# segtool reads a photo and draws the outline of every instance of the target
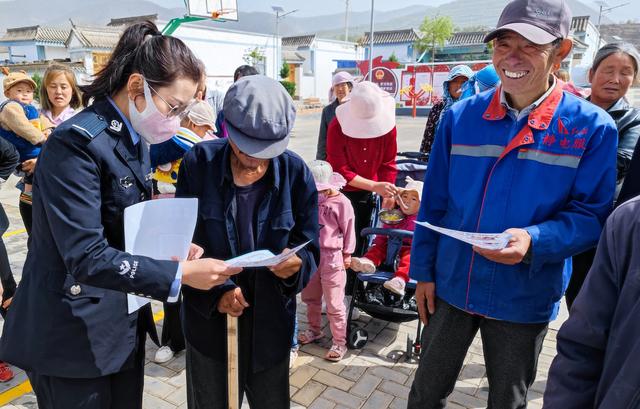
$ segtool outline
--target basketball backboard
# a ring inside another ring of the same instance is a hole
[[[189,16],[208,18],[212,18],[217,20],[230,21],[238,21],[238,17],[237,0],[187,0],[187,11]]]

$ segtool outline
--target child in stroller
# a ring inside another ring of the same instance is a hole
[[[411,240],[414,232],[395,228],[378,228],[379,205],[377,210],[373,212],[370,227],[363,229],[360,233],[363,237],[370,237],[369,244],[374,243],[373,237],[385,236],[387,245],[381,261],[373,274],[367,273],[357,273],[351,285],[353,296],[350,302],[348,312],[348,344],[350,348],[360,349],[368,342],[368,335],[366,330],[353,319],[353,310],[360,309],[375,318],[397,323],[418,320],[418,314],[413,295],[415,291],[415,281],[410,281],[405,284],[405,293],[403,297],[384,288],[382,284],[393,279],[400,261],[399,255],[406,242]],[[417,152],[400,152],[396,161],[398,172],[396,186],[405,187],[407,180],[419,181],[423,180],[427,165],[428,155]],[[410,359],[414,353],[419,353],[420,345],[407,336],[406,359]],[[419,320],[415,340],[420,340],[421,326]],[[422,188],[417,188],[420,193]]]
[[[392,228],[400,230],[414,231],[416,216],[420,207],[421,198],[423,186],[423,182],[413,180],[410,176],[406,176],[406,187],[402,188],[396,199],[399,209],[381,211],[380,218],[385,228]],[[384,235],[377,235],[372,246],[363,257],[352,259],[351,269],[357,272],[373,274],[377,267],[386,260],[388,237]],[[403,297],[405,293],[405,287],[409,279],[409,269],[411,245],[410,239],[406,239],[400,248],[394,277],[384,282],[383,286],[390,291]]]

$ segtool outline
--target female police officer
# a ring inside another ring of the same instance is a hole
[[[33,202],[33,231],[21,282],[6,321],[0,348],[0,358],[25,369],[33,386],[41,409],[66,409],[141,408],[142,402],[145,333],[153,324],[149,306],[131,314],[127,310],[126,293],[133,293],[163,301],[177,299],[181,283],[202,290],[209,290],[240,270],[229,268],[220,260],[161,261],[125,253],[122,215],[125,208],[148,198],[150,194],[149,166],[146,142],[157,143],[170,138],[179,126],[179,117],[192,100],[202,74],[197,60],[181,40],[162,35],[151,22],[134,25],[125,30],[107,65],[84,90],[85,103],[92,98],[93,105],[58,127],[43,149],[35,176]],[[202,249],[192,246],[190,259],[200,256]]]

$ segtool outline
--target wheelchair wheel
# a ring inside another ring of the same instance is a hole
[[[368,335],[367,331],[362,328],[358,328],[350,331],[348,342],[351,349],[361,349],[368,341]]]

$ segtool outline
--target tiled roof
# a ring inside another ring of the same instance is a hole
[[[8,28],[7,31],[0,39],[1,42],[26,41],[33,41],[64,45],[65,42],[69,35],[70,30],[68,29],[50,27],[40,26],[29,26],[31,27]]]
[[[154,14],[150,15],[134,16],[129,17],[117,18],[112,18],[110,22],[106,25],[112,27],[125,25],[126,26],[134,24],[140,22],[148,20],[154,22],[158,19],[158,14]]]
[[[410,29],[387,31],[374,31],[374,45],[385,44],[411,43],[421,38],[420,34],[415,29],[411,28]],[[370,32],[366,32],[364,36],[359,42],[364,45],[370,44]]]
[[[74,26],[72,31],[85,48],[102,48],[111,49],[115,47],[125,26],[113,27],[100,27],[78,26]],[[67,45],[68,47],[71,37],[71,33],[67,40]]]
[[[310,47],[317,35],[303,35],[305,36],[283,37],[282,40],[282,47]]]
[[[577,17],[573,17],[570,28],[570,30],[573,30],[577,32],[585,32],[587,28],[590,16],[575,16]]]
[[[453,34],[447,41],[447,45],[471,45],[484,44],[484,38],[489,32],[482,31],[480,32],[458,32]]]

